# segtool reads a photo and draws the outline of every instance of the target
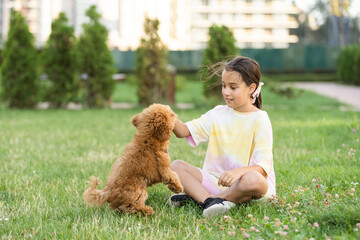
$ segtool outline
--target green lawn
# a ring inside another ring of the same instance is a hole
[[[104,183],[112,165],[131,139],[135,129],[130,123],[130,118],[142,108],[126,110],[84,110],[80,111],[60,110],[24,111],[0,109],[0,239],[185,239],[238,239],[248,235],[250,239],[324,239],[328,236],[332,239],[360,239],[360,228],[357,232],[356,224],[360,222],[360,167],[360,112],[343,112],[339,110],[341,105],[336,101],[307,92],[297,99],[289,99],[277,96],[270,92],[265,85],[263,93],[264,110],[268,112],[272,122],[274,135],[274,161],[277,180],[278,199],[265,205],[239,205],[228,213],[229,218],[220,217],[212,220],[204,220],[201,215],[201,211],[194,206],[177,209],[172,208],[166,203],[172,193],[163,185],[159,184],[149,188],[149,198],[147,203],[155,209],[155,216],[147,217],[115,213],[106,206],[99,208],[90,208],[85,205],[81,197],[91,175],[99,176]],[[197,148],[190,148],[184,139],[178,139],[172,136],[169,152],[172,159],[183,159],[194,165],[201,167],[206,148],[205,143]],[[190,81],[176,97],[185,102],[198,101],[192,96],[199,96],[201,89],[198,84]],[[203,108],[184,110],[174,109],[181,120],[186,121],[198,117],[209,109],[205,103]],[[120,93],[118,96],[121,101],[136,102],[135,98],[127,99]],[[124,86],[123,91],[130,92]]]
[[[200,101],[204,102],[205,100],[202,96],[202,87],[200,82],[196,80],[196,74],[178,74],[176,77],[176,83],[178,91],[175,91],[175,101],[185,103],[196,103]],[[136,76],[132,74],[128,74],[126,81],[118,82],[116,85],[112,98],[113,102],[119,102],[136,103],[138,102],[136,93],[137,89],[136,83]]]

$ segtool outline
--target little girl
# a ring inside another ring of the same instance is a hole
[[[222,94],[226,104],[217,106],[197,119],[184,123],[178,119],[173,131],[178,138],[186,138],[189,144],[194,147],[203,142],[209,142],[202,170],[178,159],[172,163],[172,170],[178,173],[186,194],[175,194],[170,199],[171,205],[182,206],[187,200],[196,200],[203,208],[203,215],[208,218],[223,214],[237,203],[265,200],[276,193],[275,184],[275,176],[273,165],[272,145],[273,141],[271,124],[267,113],[261,110],[261,88],[263,84],[260,80],[261,76],[260,68],[257,62],[252,59],[244,57],[237,57],[222,66]]]

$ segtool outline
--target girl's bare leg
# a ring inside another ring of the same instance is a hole
[[[202,175],[199,169],[193,166],[192,165],[181,160],[175,160],[171,165],[171,169],[176,172],[179,176],[182,185],[183,185],[185,193],[199,202],[205,202],[203,201],[212,195],[206,190],[202,184]]]
[[[267,181],[263,175],[256,171],[250,171],[245,174],[236,182],[230,187],[224,191],[213,197],[218,197],[236,203],[247,202],[254,198],[259,198],[263,197],[266,193],[268,188],[268,184]]]

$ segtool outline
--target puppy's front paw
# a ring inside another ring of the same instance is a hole
[[[172,192],[176,193],[180,193],[183,192],[183,186],[180,184],[171,184],[170,186],[169,184],[169,188]]]
[[[142,210],[142,213],[145,215],[150,216],[154,214],[154,213],[153,209],[149,206],[145,206]]]

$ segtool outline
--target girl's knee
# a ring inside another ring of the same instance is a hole
[[[242,176],[238,183],[238,185],[239,189],[243,192],[257,192],[263,194],[265,194],[267,190],[268,185],[267,181],[263,175],[256,171],[251,171]]]
[[[185,164],[186,163],[182,160],[176,160],[172,162],[171,165],[171,169],[176,172],[184,168]]]
[[[196,179],[202,179],[202,175],[200,170],[192,165],[182,160],[176,160],[171,163],[171,167],[172,171],[176,172],[179,174],[185,173],[185,172],[191,175],[192,176],[196,177]]]

